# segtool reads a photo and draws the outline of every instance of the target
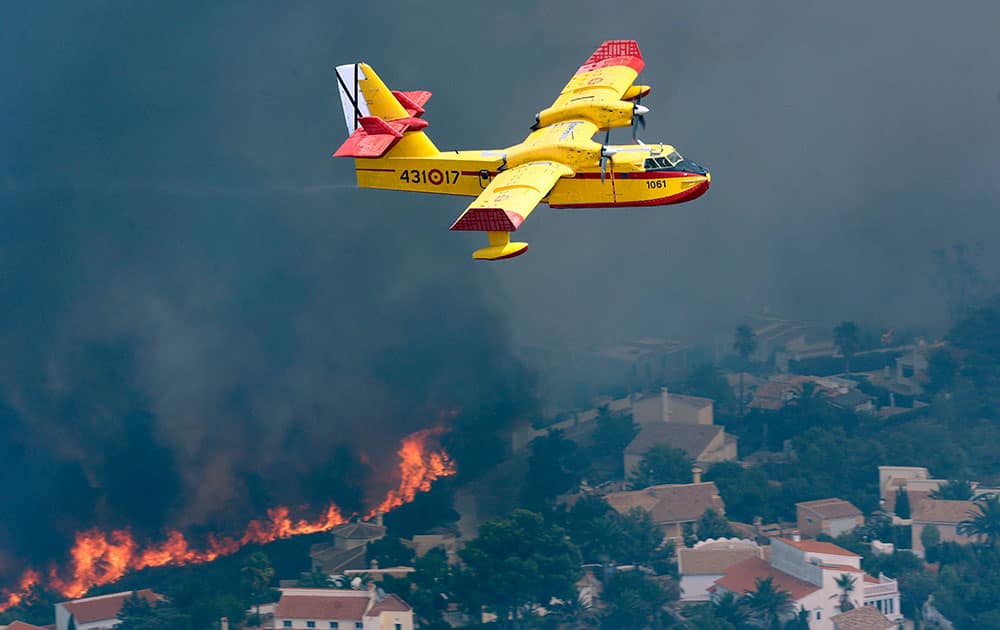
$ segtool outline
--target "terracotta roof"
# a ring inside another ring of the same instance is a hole
[[[37,626],[20,621],[15,621],[10,624],[4,627],[4,630],[43,630],[42,627]]]
[[[683,575],[723,575],[729,567],[751,557],[759,557],[756,549],[744,547],[735,549],[696,549],[682,548],[678,550],[678,570]]]
[[[972,501],[960,500],[944,500],[927,498],[920,501],[912,512],[912,517],[914,522],[957,524],[962,521],[969,519],[969,511],[975,512],[975,505]]]
[[[314,567],[328,574],[339,573],[347,569],[363,569],[367,567],[366,556],[366,545],[362,544],[350,549],[337,549],[332,543],[318,543],[310,546],[310,554]]]
[[[922,501],[929,497],[930,491],[922,491],[906,490],[909,500],[911,511],[917,507],[921,501]],[[889,491],[885,497],[886,503],[886,509],[892,512],[895,512],[896,496],[896,491]]]
[[[724,504],[713,481],[694,484],[669,484],[653,486],[642,490],[609,493],[604,497],[611,507],[623,514],[636,507],[644,509],[651,513],[654,521],[658,523],[678,523],[696,521],[709,507],[724,515]]]
[[[668,444],[672,447],[681,449],[691,458],[697,460],[712,441],[723,431],[723,427],[715,425],[689,424],[661,422],[644,426],[625,449],[625,454],[644,455],[653,447],[660,444]]]
[[[344,539],[367,540],[377,539],[383,537],[386,532],[386,528],[377,524],[365,522],[350,522],[336,527],[330,530],[330,533],[336,537]]]
[[[829,397],[828,402],[832,405],[842,408],[852,409],[856,407],[872,401],[873,397],[869,396],[855,389],[842,394]]]
[[[781,541],[800,550],[813,553],[818,553],[854,557],[862,557],[832,543],[809,540],[796,541],[786,538],[777,538]]]
[[[384,612],[407,612],[413,610],[409,605],[395,594],[388,594],[369,611],[366,614],[366,616],[373,617],[377,616]]]
[[[765,579],[771,577],[773,585],[789,592],[793,600],[798,600],[821,589],[817,585],[807,582],[777,569],[762,559],[754,557],[742,561],[730,567],[722,578],[716,580],[715,584],[735,593],[741,595],[756,588],[756,578]]]
[[[838,498],[825,499],[796,503],[796,507],[810,510],[822,519],[831,519],[861,516],[862,512],[855,506],[849,502]]]
[[[854,609],[847,612],[835,615],[830,618],[837,630],[888,630],[897,627],[897,624],[891,621],[880,612],[873,606],[863,606]]]
[[[135,592],[151,604],[163,598],[149,589],[143,589],[138,591],[129,591],[64,602],[59,603],[74,617],[77,624],[88,623],[116,618],[125,600]]]
[[[370,601],[370,595],[366,592],[351,592],[345,595],[343,590],[336,595],[328,593],[318,593],[314,595],[282,595],[275,608],[274,619],[335,620],[350,620],[361,621]]]

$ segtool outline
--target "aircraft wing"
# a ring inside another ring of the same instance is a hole
[[[511,243],[509,233],[515,231],[553,187],[560,177],[572,175],[574,171],[566,165],[551,161],[537,161],[523,164],[497,174],[490,183],[453,224],[450,229],[461,231],[488,231],[491,246],[474,252],[474,258],[492,260],[512,257],[523,253],[527,248],[527,243]]]
[[[601,44],[579,69],[563,89],[552,107],[558,107],[573,104],[583,100],[606,101],[622,99],[645,65],[636,40],[609,40]]]

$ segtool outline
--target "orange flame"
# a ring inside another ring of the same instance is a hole
[[[333,503],[315,520],[291,518],[289,507],[281,506],[268,510],[268,519],[250,521],[242,537],[209,537],[206,548],[194,549],[179,530],[170,530],[164,541],[140,549],[128,528],[104,533],[96,528],[76,533],[66,573],[61,571],[53,564],[48,570],[48,586],[71,599],[81,597],[92,587],[115,581],[130,571],[169,565],[180,565],[209,562],[221,556],[233,554],[247,544],[262,544],[293,536],[326,531],[348,521]],[[431,436],[440,434],[443,429],[429,429],[414,433],[404,438],[398,452],[400,479],[398,488],[390,490],[383,501],[368,516],[388,511],[413,500],[417,493],[427,491],[434,480],[454,474],[455,468],[445,453],[430,451],[426,443]],[[41,573],[28,568],[13,589],[0,593],[0,612],[21,603],[32,587],[41,583]]]

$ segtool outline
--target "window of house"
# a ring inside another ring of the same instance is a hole
[[[395,623],[394,626],[394,630],[402,630],[402,624],[400,623]]]
[[[335,621],[330,621],[329,624],[330,629],[331,629],[335,630],[339,628],[339,622]]]
[[[282,624],[284,628],[291,628],[292,626],[292,621],[290,620],[283,620]]]
[[[306,621],[306,627],[309,628],[315,628],[316,626],[315,621],[313,621],[309,620],[311,621]]]
[[[363,623],[361,622],[355,622],[355,629],[358,630],[362,630],[363,626]]]
[[[819,610],[817,610],[816,613],[816,620],[820,620],[822,617],[821,618],[822,612]]]

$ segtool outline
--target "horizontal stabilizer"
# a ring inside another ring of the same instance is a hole
[[[401,138],[406,131],[417,130],[427,127],[427,121],[417,118],[408,118],[390,121],[386,121],[376,116],[365,116],[358,119],[359,126],[332,156],[337,157],[374,158],[381,157]]]
[[[399,91],[393,90],[392,93],[411,117],[418,117],[425,112],[423,105],[431,98],[431,92],[427,91]]]

